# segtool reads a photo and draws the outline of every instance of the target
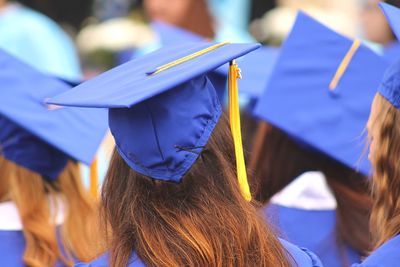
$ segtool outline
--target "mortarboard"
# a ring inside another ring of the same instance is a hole
[[[79,108],[63,108],[54,110],[55,106],[49,106],[45,103],[46,99],[69,90],[71,86],[57,78],[44,74],[1,50],[0,51],[0,79],[1,83],[0,96],[0,152],[5,158],[42,175],[50,179],[55,179],[64,168],[69,158],[90,164],[107,128],[106,120],[106,110],[91,110]]]
[[[393,32],[397,39],[398,40],[400,40],[400,9],[396,7],[386,3],[380,1],[379,5],[383,12]]]
[[[284,131],[294,138],[306,144],[340,162],[367,175],[371,169],[368,160],[360,158],[365,147],[362,141],[361,137],[368,119],[371,104],[387,64],[383,59],[357,40],[353,41],[342,36],[326,27],[300,11],[294,26],[284,44],[274,69],[268,86],[256,107],[255,114]]]
[[[236,44],[222,43],[214,44],[201,42],[176,46],[165,47],[112,69],[94,78],[59,96],[54,97],[47,102],[58,105],[103,108],[109,108],[109,123],[110,129],[115,139],[118,152],[128,165],[137,172],[157,180],[180,182],[183,176],[194,163],[206,144],[220,116],[222,109],[213,85],[206,76],[209,72],[231,61],[228,80],[230,91],[230,122],[235,148],[239,182],[246,198],[250,199],[250,192],[248,187],[241,141],[236,79],[239,71],[232,61],[258,48],[260,44]]]

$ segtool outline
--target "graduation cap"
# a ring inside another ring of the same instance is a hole
[[[213,85],[207,77],[208,73],[229,62],[230,114],[231,129],[235,146],[239,182],[246,198],[250,199],[250,192],[248,187],[240,134],[240,127],[236,80],[239,75],[239,70],[233,60],[246,54],[258,48],[260,44],[240,44],[218,43],[203,43],[183,44],[179,46],[165,47],[112,69],[78,86],[72,90],[51,99],[48,103],[69,106],[104,108],[109,108],[109,125],[116,142],[117,150],[126,163],[135,171],[151,178],[165,181],[180,182],[185,173],[190,169],[207,143],[221,114],[222,109]]]
[[[6,158],[30,170],[38,173],[52,180],[56,179],[67,163],[68,159],[72,159],[90,164],[107,128],[105,120],[107,115],[106,110],[93,110],[78,108],[61,108],[45,104],[46,99],[67,91],[71,88],[71,86],[57,78],[42,73],[1,50],[0,51],[0,154]]]
[[[386,3],[380,1],[379,5],[385,16],[393,32],[397,39],[398,40],[400,40],[400,9],[396,7]]]
[[[394,106],[398,109],[400,109],[400,61],[398,61],[394,63],[385,71],[381,85],[379,87],[378,92],[388,101]]]
[[[351,40],[331,30],[300,11],[290,34],[284,44],[267,88],[256,106],[255,114],[284,131],[294,138],[306,144],[340,162],[368,176],[370,168],[369,161],[361,157],[365,148],[362,137],[368,118],[372,101],[387,65],[386,61],[362,44],[357,40]]]

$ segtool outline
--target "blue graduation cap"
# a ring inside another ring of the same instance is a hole
[[[362,44],[357,40],[353,41],[342,36],[326,27],[300,11],[292,30],[284,44],[267,88],[257,104],[255,111],[256,115],[274,125],[300,141],[350,167],[368,175],[370,170],[369,162],[365,157],[361,157],[365,147],[362,137],[369,114],[372,101],[387,65],[386,61]]]
[[[400,61],[397,61],[391,65],[385,72],[380,86],[379,87],[378,92],[388,101],[395,107],[400,110]]]
[[[61,108],[45,104],[46,99],[67,91],[71,88],[71,86],[57,78],[46,75],[1,50],[0,51],[0,81],[1,85],[0,94],[0,154],[7,159],[44,176],[52,180],[56,179],[65,166],[69,158],[90,164],[107,128],[106,119],[106,110],[91,110],[79,108]]]
[[[250,197],[247,181],[241,144],[239,114],[237,102],[237,90],[236,77],[238,70],[232,61],[258,48],[260,44],[233,44],[225,43],[211,44],[202,42],[162,48],[154,52],[126,63],[108,71],[78,86],[72,90],[51,99],[48,103],[69,106],[109,108],[109,125],[116,142],[118,152],[128,165],[137,172],[157,180],[180,182],[184,174],[191,168],[206,144],[221,114],[222,109],[213,85],[207,77],[208,73],[226,63],[231,61],[229,78],[231,103],[230,108],[232,134],[234,139],[239,180],[246,198]]]
[[[400,40],[400,9],[396,7],[386,3],[382,2],[380,2],[379,5],[383,12],[393,32],[397,38],[397,40]]]

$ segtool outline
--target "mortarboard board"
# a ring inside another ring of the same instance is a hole
[[[379,5],[383,12],[393,32],[397,39],[398,40],[400,40],[400,9],[396,7],[386,3],[380,1]]]
[[[159,180],[178,182],[194,163],[209,139],[222,111],[215,89],[206,74],[222,65],[246,54],[258,48],[260,44],[232,44],[226,43],[212,44],[203,42],[162,48],[154,52],[126,63],[108,71],[78,86],[72,90],[51,99],[49,103],[60,105],[86,107],[109,108],[109,123],[110,129],[115,139],[118,152],[128,165],[134,170],[146,176]],[[230,109],[232,134],[234,139],[239,181],[247,199],[250,195],[245,171],[243,153],[241,146],[239,114],[237,99],[236,76],[239,72],[232,63],[230,67],[229,83],[232,90]]]
[[[50,179],[55,179],[63,169],[69,158],[90,164],[107,128],[105,120],[107,115],[105,110],[91,110],[79,108],[63,108],[55,110],[45,103],[46,99],[69,90],[71,86],[57,78],[42,73],[1,50],[0,51],[0,79],[2,87],[0,91],[0,142],[1,154],[6,158],[22,166],[38,173]]]
[[[360,160],[364,147],[361,137],[368,119],[372,101],[380,82],[383,73],[387,65],[386,61],[358,41],[353,41],[342,36],[326,27],[300,11],[294,26],[283,46],[268,86],[256,107],[255,114],[286,132],[294,138],[326,154],[345,165],[358,170],[367,175],[370,169],[369,163],[366,159]]]

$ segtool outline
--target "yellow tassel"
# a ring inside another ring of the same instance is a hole
[[[97,159],[95,159],[92,163],[90,167],[90,194],[95,198],[99,197],[98,196],[98,168]]]
[[[229,112],[231,132],[233,137],[235,151],[237,170],[238,180],[240,188],[245,199],[249,201],[251,200],[251,195],[249,186],[248,182],[243,150],[241,133],[240,118],[240,114],[238,96],[238,90],[237,79],[242,77],[241,76],[240,70],[237,65],[233,60],[229,67],[228,85],[229,91]]]
[[[340,80],[347,68],[351,61],[351,60],[361,44],[361,41],[356,39],[357,40],[354,40],[352,45],[349,50],[346,54],[338,68],[330,84],[329,85],[329,89],[332,91],[336,88]]]

